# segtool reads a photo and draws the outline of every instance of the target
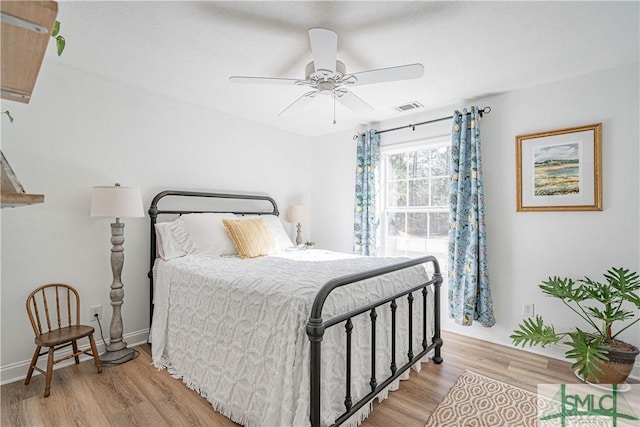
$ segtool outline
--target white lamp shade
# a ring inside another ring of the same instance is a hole
[[[307,221],[308,215],[308,211],[306,206],[302,205],[291,205],[288,209],[287,217],[287,221],[291,223],[302,223]]]
[[[93,187],[90,217],[110,217],[114,218],[135,217],[143,217],[144,215],[140,188],[132,187],[125,187],[117,185],[115,186],[99,186]]]

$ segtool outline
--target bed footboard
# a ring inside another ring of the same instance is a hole
[[[342,424],[395,380],[432,350],[435,351],[432,360],[437,364],[442,363],[441,350],[442,343],[440,320],[440,287],[442,283],[442,277],[437,259],[432,256],[426,256],[369,271],[336,278],[326,283],[316,295],[306,328],[306,332],[310,342],[310,422],[312,427],[319,427],[321,422],[321,356],[323,336],[328,328],[340,323],[345,322],[346,346],[345,412],[335,420],[334,426]],[[410,286],[403,291],[324,321],[322,315],[323,306],[330,293],[337,288],[357,282],[415,266],[429,263],[433,265],[434,273],[430,281]],[[352,402],[351,389],[351,318],[369,311],[372,332],[371,339],[371,377],[369,383],[371,391],[356,403]],[[388,303],[391,311],[391,347],[392,360],[389,376],[384,379],[376,379],[376,356],[375,349],[377,308]],[[409,337],[406,363],[396,366],[396,300],[403,297],[408,298]],[[414,301],[414,293],[420,293],[423,307],[422,326],[422,348],[416,354],[412,347],[413,325],[412,312]],[[433,287],[433,299],[434,331],[430,345],[427,339],[427,315],[429,311],[427,305],[428,287]]]

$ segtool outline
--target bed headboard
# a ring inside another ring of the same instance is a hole
[[[271,197],[259,195],[233,194],[191,191],[173,190],[166,190],[157,194],[152,200],[148,211],[150,218],[150,268],[148,274],[150,282],[150,326],[153,313],[153,268],[157,255],[157,243],[155,229],[155,224],[157,223],[158,215],[180,215],[190,213],[232,213],[242,215],[279,215],[279,211],[275,200]],[[215,201],[213,200],[211,204],[215,208],[210,209],[193,209],[189,208],[190,202],[196,200],[203,201],[203,199],[209,199],[227,200],[238,202],[243,201],[251,201],[264,202],[265,206],[271,206],[270,210],[256,210],[253,205],[249,208],[243,209],[237,204],[232,204],[225,207],[215,207]],[[178,206],[186,206],[183,208],[175,208],[161,209],[157,206],[162,199],[169,200],[169,198],[178,202]]]

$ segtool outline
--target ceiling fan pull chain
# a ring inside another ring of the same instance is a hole
[[[336,122],[336,95],[334,91],[333,93],[333,123],[335,126]]]

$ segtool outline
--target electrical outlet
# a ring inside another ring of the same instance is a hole
[[[102,306],[100,305],[90,306],[91,316],[91,320],[94,321],[96,320],[96,314],[98,318],[100,320],[102,320]]]
[[[532,303],[528,303],[524,302],[522,306],[522,316],[525,317],[532,317],[535,315],[534,304]]]

